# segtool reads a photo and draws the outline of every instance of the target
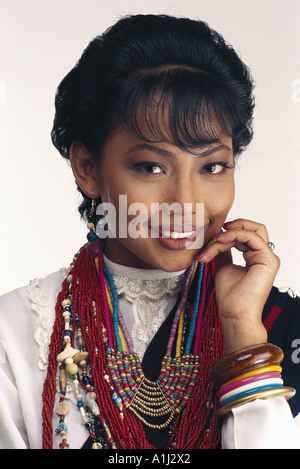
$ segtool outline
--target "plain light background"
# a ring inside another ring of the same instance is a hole
[[[236,173],[236,201],[228,219],[239,217],[252,219],[265,224],[282,263],[276,282],[276,286],[289,286],[300,294],[299,266],[300,262],[299,241],[300,237],[299,138],[300,108],[300,0],[153,0],[149,2],[136,0],[0,0],[0,156],[1,160],[0,187],[1,238],[0,243],[0,294],[27,284],[31,278],[44,276],[70,264],[74,254],[86,240],[86,227],[79,217],[77,209],[80,199],[69,167],[53,147],[50,138],[54,109],[54,95],[58,83],[73,66],[90,40],[126,14],[149,13],[163,13],[205,20],[231,43],[251,69],[256,83],[255,136],[253,142],[241,158]],[[237,263],[242,260],[236,255]]]

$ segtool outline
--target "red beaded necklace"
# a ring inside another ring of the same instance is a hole
[[[114,302],[114,294],[110,297],[108,293],[109,285],[104,278],[104,272],[100,267],[102,263],[102,255],[93,243],[93,250],[99,257],[98,262],[88,253],[92,251],[88,246],[81,249],[75,258],[70,274],[63,283],[62,290],[58,296],[55,321],[49,349],[49,364],[43,392],[43,448],[52,448],[52,422],[56,388],[57,361],[59,361],[61,389],[60,407],[55,411],[60,417],[58,429],[63,437],[60,447],[68,447],[64,417],[66,412],[64,376],[66,371],[72,377],[77,393],[77,402],[83,423],[87,426],[96,449],[101,446],[96,437],[95,426],[100,423],[106,447],[122,449],[154,449],[146,437],[143,426],[148,421],[140,417],[147,398],[156,401],[161,413],[164,408],[169,416],[162,428],[172,422],[168,447],[176,449],[213,448],[217,446],[220,438],[219,424],[213,413],[218,401],[214,386],[209,379],[209,373],[212,366],[224,353],[222,334],[216,305],[214,284],[215,266],[213,261],[206,269],[204,286],[205,290],[200,302],[198,298],[196,315],[192,315],[193,306],[200,293],[196,280],[196,275],[191,276],[188,297],[183,298],[186,306],[185,323],[188,328],[194,320],[193,354],[187,358],[182,356],[183,350],[177,360],[181,365],[186,361],[186,367],[180,366],[176,367],[176,356],[172,360],[170,341],[167,354],[163,361],[158,382],[155,386],[144,378],[140,363],[132,353],[121,352],[119,343],[120,335],[114,314],[108,314],[108,297]],[[171,335],[175,341],[175,329],[179,332],[178,320],[174,320]],[[88,356],[92,379],[92,386],[89,381],[86,362]],[[88,399],[84,399],[78,390],[79,386],[87,393]],[[94,417],[88,418],[87,406]],[[140,388],[138,393],[134,383],[139,383]],[[78,370],[79,364],[82,368],[81,378]],[[153,399],[159,389],[164,390]],[[149,412],[156,413],[150,405]],[[185,391],[178,397],[181,388]],[[75,340],[79,349],[74,348]],[[77,331],[77,338],[75,339],[75,327]],[[177,344],[182,343],[180,336]],[[126,380],[126,374],[132,378]],[[146,399],[139,399],[146,394]],[[185,337],[185,345],[189,341]]]

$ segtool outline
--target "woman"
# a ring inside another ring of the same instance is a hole
[[[297,379],[290,353],[283,362],[282,348],[288,348],[299,327],[295,315],[300,303],[289,291],[282,293],[272,287],[279,265],[265,227],[255,222],[241,219],[224,223],[234,199],[234,168],[236,160],[252,139],[253,87],[249,70],[220,35],[201,22],[164,16],[139,15],[125,18],[91,42],[74,68],[58,87],[52,141],[62,155],[70,161],[76,182],[83,197],[80,212],[88,221],[88,241],[75,256],[69,271],[55,274],[5,296],[1,300],[1,339],[6,355],[2,370],[2,398],[1,446],[6,447],[154,449],[159,448],[300,447],[300,439],[297,424]],[[233,265],[230,252],[234,247],[244,254],[245,267]],[[16,313],[17,332],[13,318]]]

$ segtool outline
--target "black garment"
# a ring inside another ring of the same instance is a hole
[[[282,376],[285,385],[295,387],[296,393],[294,397],[288,401],[294,418],[300,411],[300,297],[292,298],[286,293],[281,293],[274,286],[266,303],[263,313],[263,321],[269,320],[274,305],[277,305],[280,310],[280,315],[274,317],[272,326],[268,334],[268,341],[273,344],[278,346],[284,351],[284,359],[282,363]],[[176,306],[164,322],[150,343],[145,353],[142,363],[143,371],[146,377],[152,381],[156,381],[160,373],[161,362],[165,353],[176,308]],[[157,430],[144,426],[145,434],[147,439],[155,448],[159,449],[166,448],[169,440],[169,429]],[[81,449],[89,449],[92,443],[89,438]]]
[[[278,346],[284,351],[284,359],[282,363],[282,374],[284,385],[293,387],[297,390],[294,397],[288,401],[294,418],[300,411],[300,297],[292,298],[286,293],[280,293],[277,288],[273,288],[264,309],[263,316],[263,321],[265,321],[270,313],[273,305],[279,305],[282,310],[272,326],[268,334],[268,341],[273,344]]]

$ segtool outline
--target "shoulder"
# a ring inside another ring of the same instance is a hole
[[[263,318],[266,329],[274,334],[274,331],[280,332],[281,328],[289,329],[294,321],[298,322],[300,318],[300,298],[294,293],[292,289],[288,287],[279,289],[275,287],[273,287],[265,306],[263,314]]]
[[[19,288],[0,296],[0,317],[3,318],[7,314],[10,316],[16,314],[20,317],[21,313],[29,309],[37,309],[38,306],[42,307],[52,302],[53,296],[55,300],[56,297],[61,288],[63,280],[67,274],[68,269],[61,269],[61,270],[51,274],[43,278],[36,278],[30,281],[30,283],[26,286]]]
[[[48,340],[51,333],[53,323],[55,315],[55,308],[57,296],[61,289],[63,280],[67,274],[68,269],[62,269],[59,271],[51,274],[42,279],[37,278],[31,281],[28,285],[15,290],[0,296],[0,343],[8,349],[11,344],[28,344],[28,348],[33,340],[39,344],[41,348],[47,346]]]
[[[282,363],[282,373],[285,385],[294,387],[297,392],[293,399],[289,401],[293,414],[296,415],[300,412],[300,298],[292,292],[292,290],[287,288],[283,289],[278,289],[274,287],[272,290],[264,310],[263,317],[264,324],[268,332],[268,341],[278,346],[284,351],[284,359]]]
[[[292,289],[288,287],[280,289],[273,287],[263,312],[263,318],[264,324],[269,334],[283,345],[285,345],[286,338],[292,336],[297,331],[300,339],[300,298],[294,293]]]

